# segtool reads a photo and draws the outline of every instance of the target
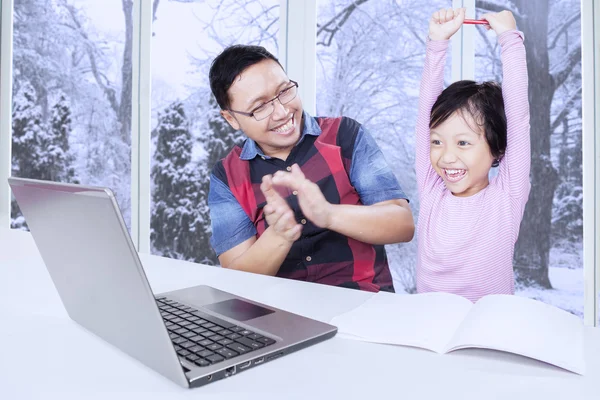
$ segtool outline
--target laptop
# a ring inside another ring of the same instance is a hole
[[[183,387],[198,387],[242,372],[333,337],[338,332],[336,327],[228,293],[206,285],[195,286],[160,294],[153,293],[112,192],[109,188],[94,187],[17,178],[12,177],[8,181],[62,302],[71,319],[89,331]]]

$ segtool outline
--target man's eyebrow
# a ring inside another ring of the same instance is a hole
[[[259,101],[264,101],[268,99],[269,99],[273,98],[265,95],[261,95],[254,98],[253,98],[246,104],[251,105]],[[284,81],[277,86],[277,95],[282,87],[283,86],[288,84],[290,82],[288,81]]]

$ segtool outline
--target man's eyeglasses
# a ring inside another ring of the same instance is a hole
[[[284,89],[276,96],[272,99],[262,104],[255,108],[250,112],[245,112],[233,110],[230,109],[227,111],[255,118],[258,122],[270,116],[273,112],[275,107],[274,101],[278,100],[282,105],[284,105],[292,101],[296,97],[297,93],[298,83],[294,81],[290,80],[292,85]]]

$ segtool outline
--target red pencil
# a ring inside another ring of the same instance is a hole
[[[489,25],[488,21],[486,20],[481,20],[465,19],[463,23],[466,24],[470,24],[485,25]]]

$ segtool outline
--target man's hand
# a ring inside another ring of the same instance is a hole
[[[275,185],[285,186],[292,190],[297,192],[298,199],[300,207],[304,215],[314,224],[319,227],[328,229],[331,224],[331,215],[332,205],[325,198],[317,184],[306,179],[299,166],[294,163],[291,172],[278,171],[274,174],[272,182]]]
[[[490,26],[486,26],[487,30],[492,29],[499,35],[507,31],[516,29],[516,22],[513,14],[509,11],[506,10],[499,13],[489,13],[481,16],[481,18],[487,20]]]
[[[285,200],[274,190],[271,175],[265,175],[262,179],[261,190],[265,196],[267,203],[263,210],[268,225],[281,237],[290,242],[294,242],[300,237],[302,230],[302,225],[297,223],[295,220],[293,212]]]
[[[461,28],[465,18],[465,8],[461,8],[457,9],[441,9],[433,14],[429,22],[429,36],[431,40],[447,40]]]

